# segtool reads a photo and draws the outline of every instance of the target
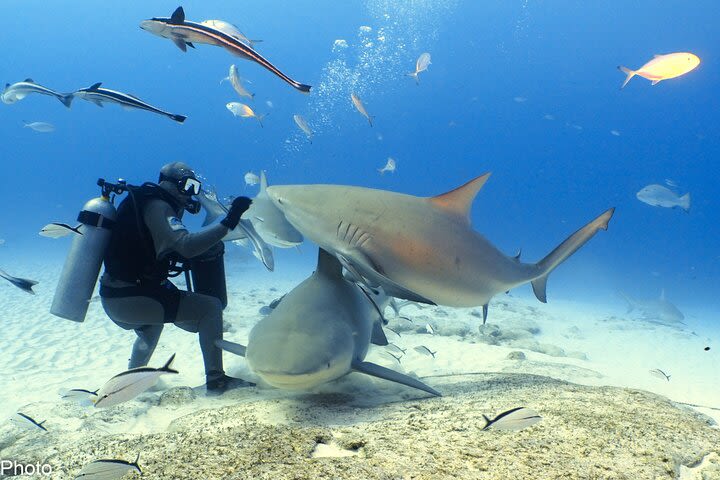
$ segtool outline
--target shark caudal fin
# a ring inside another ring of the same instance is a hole
[[[631,70],[626,67],[622,66],[618,66],[617,68],[621,71],[626,74],[626,77],[621,87],[619,88],[623,89],[627,84],[630,80],[630,79],[636,75],[636,72]]]
[[[549,274],[561,263],[569,257],[580,248],[600,230],[607,230],[609,222],[614,212],[615,208],[611,208],[574,233],[564,241],[549,254],[539,262],[536,265],[542,274],[531,282],[534,293],[537,299],[546,304],[546,285]]]

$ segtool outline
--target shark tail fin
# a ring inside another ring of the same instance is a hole
[[[691,201],[690,193],[687,193],[681,197],[680,198],[680,205],[683,210],[687,213],[689,213],[690,209]]]
[[[626,77],[621,87],[619,88],[623,89],[627,84],[630,80],[632,78],[636,75],[636,72],[627,68],[627,67],[622,66],[618,66],[619,70],[626,74]]]
[[[57,98],[68,108],[72,107],[71,106],[72,101],[74,98],[74,94],[70,93],[70,94],[61,95]]]
[[[370,362],[352,362],[352,369],[355,371],[379,378],[398,383],[421,390],[435,396],[442,396],[441,393],[422,382],[416,379],[393,370]]]
[[[609,222],[614,212],[614,208],[611,208],[578,230],[570,236],[537,264],[540,275],[531,282],[534,293],[539,301],[546,303],[546,288],[547,278],[552,271],[561,263],[573,254],[595,235],[600,230],[607,230]]]

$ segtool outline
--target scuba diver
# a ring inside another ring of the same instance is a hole
[[[191,234],[181,221],[184,211],[195,214],[200,210],[199,202],[192,198],[200,193],[201,183],[191,168],[183,162],[174,162],[161,167],[158,184],[146,183],[139,187],[128,187],[128,195],[119,205],[115,222],[104,257],[105,270],[100,280],[100,294],[104,310],[114,323],[126,330],[134,330],[137,335],[129,362],[130,369],[147,365],[159,340],[165,323],[172,323],[189,332],[198,333],[205,368],[207,392],[221,393],[230,388],[255,385],[242,379],[226,376],[223,369],[222,350],[214,343],[223,337],[223,310],[227,302],[225,286],[224,265],[221,270],[222,293],[216,295],[180,290],[168,279],[173,273],[178,274],[184,270],[176,268],[178,263],[193,265],[195,261],[222,257],[224,252],[223,237],[237,226],[243,213],[250,207],[252,200],[246,197],[235,197],[225,218],[220,223]]]

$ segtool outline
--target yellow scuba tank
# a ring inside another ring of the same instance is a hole
[[[99,178],[98,185],[102,187],[102,195],[87,202],[78,216],[78,221],[82,224],[80,228],[81,235],[74,235],[70,250],[66,258],[55,293],[50,311],[53,315],[77,322],[83,322],[85,318],[91,298],[95,288],[117,213],[111,199],[111,194],[124,193],[126,184],[122,181],[117,185],[111,184]]]

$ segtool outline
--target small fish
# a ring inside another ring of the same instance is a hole
[[[396,162],[393,158],[389,157],[388,157],[387,161],[384,167],[376,170],[382,175],[386,172],[394,173],[396,170]]]
[[[240,78],[237,71],[237,68],[234,64],[229,67],[229,76],[221,80],[221,82],[228,80],[231,84],[233,88],[239,96],[254,99],[255,94],[248,91],[243,86]]]
[[[425,327],[426,332],[430,334],[430,335],[434,335],[435,333],[435,331],[431,324],[427,323]]]
[[[55,127],[51,124],[46,122],[29,122],[23,121],[24,125],[24,128],[29,128],[35,132],[44,133],[51,133],[55,131]]]
[[[677,77],[685,74],[695,69],[700,64],[700,60],[695,54],[684,52],[661,55],[655,55],[654,58],[635,71],[623,66],[618,66],[619,70],[626,74],[626,78],[620,88],[624,88],[631,79],[636,75],[640,76],[649,80],[655,85],[661,81]]]
[[[80,230],[82,224],[78,224],[76,227],[72,227],[66,224],[53,222],[45,226],[40,230],[39,234],[42,236],[54,239],[63,237],[74,233],[78,235],[84,235]]]
[[[642,202],[652,206],[668,208],[682,208],[686,213],[690,211],[691,198],[689,192],[681,196],[664,186],[656,184],[651,184],[640,190],[635,196]]]
[[[397,337],[401,337],[400,333],[390,327],[386,326],[384,326],[384,329],[389,331],[396,335]]]
[[[555,119],[555,117],[553,115],[547,114],[543,116],[543,119],[550,121],[556,120]]]
[[[0,277],[4,278],[17,287],[26,292],[34,295],[35,293],[32,289],[33,286],[38,284],[38,282],[31,280],[12,276],[8,274],[2,270],[0,270]]]
[[[356,109],[367,119],[371,127],[373,126],[373,120],[374,116],[370,116],[365,108],[364,104],[360,99],[355,93],[351,93],[351,100]]]
[[[406,350],[407,349],[402,349],[402,348],[393,343],[390,343],[384,347],[389,351],[394,352],[399,355],[401,355],[405,354]]]
[[[46,421],[38,422],[29,416],[20,412],[16,412],[10,419],[10,421],[19,427],[24,429],[29,430],[39,429],[43,431],[48,431],[43,425]]]
[[[527,101],[527,98],[525,97],[517,96],[512,99],[517,103],[523,103]]]
[[[10,104],[14,103],[23,99],[28,95],[34,93],[55,97],[69,109],[74,98],[73,94],[61,94],[34,82],[31,78],[28,78],[23,81],[12,84],[6,84],[5,89],[0,96],[0,99],[3,103]]]
[[[274,105],[272,101],[270,100],[268,100],[265,102],[268,107],[270,108],[274,108]]]
[[[396,316],[400,316],[401,309],[407,306],[413,306],[419,309],[423,309],[427,307],[422,304],[408,300],[399,301],[394,297],[390,299],[389,305],[393,310]],[[406,318],[406,320],[412,322],[412,320]]]
[[[96,460],[84,466],[75,478],[75,480],[114,480],[124,478],[128,472],[134,471],[141,475],[143,475],[138,463],[139,459],[139,453],[133,463],[122,460],[114,459],[104,459]]]
[[[669,382],[671,377],[672,376],[665,373],[665,372],[659,369],[654,369],[649,371],[650,374],[660,379],[665,380]]]
[[[249,106],[238,102],[230,102],[226,104],[226,107],[234,116],[244,118],[256,118],[258,121],[261,127],[263,127],[262,120],[265,116],[265,115],[258,116]]]
[[[83,389],[71,389],[69,390],[63,390],[59,392],[62,400],[76,403],[81,405],[88,406],[92,405],[98,397],[97,392],[99,390],[91,391]]]
[[[419,346],[414,347],[414,350],[419,353],[423,355],[435,357],[436,352],[432,352],[430,349],[423,345]]]
[[[260,179],[258,175],[253,173],[254,172],[249,171],[244,175],[244,179],[247,186],[252,186],[257,185],[260,181]]]
[[[313,133],[305,119],[301,115],[293,115],[293,118],[296,124],[306,135],[311,144],[312,140]]]
[[[414,78],[417,85],[419,85],[419,79],[418,74],[427,70],[428,67],[431,63],[431,54],[427,53],[422,53],[419,57],[416,62],[416,66],[415,71],[407,74],[406,75]]]
[[[619,131],[617,130],[612,130],[611,129],[610,134],[614,136],[618,136],[619,137],[621,135]]]
[[[396,355],[391,352],[387,351],[382,352],[383,355],[391,357],[400,364],[401,362],[401,355]]]
[[[125,93],[101,87],[102,83],[98,82],[89,87],[78,90],[73,95],[102,107],[106,103],[112,103],[117,104],[126,109],[137,109],[147,111],[167,117],[178,123],[183,123],[187,117],[182,115],[169,113],[151,105],[130,94]]]
[[[482,429],[484,431],[493,428],[499,430],[515,431],[523,429],[532,425],[538,422],[542,419],[536,411],[523,407],[517,407],[504,412],[498,415],[492,420],[483,414],[483,417],[487,423]]]
[[[162,368],[141,367],[128,370],[113,377],[104,384],[97,392],[98,397],[94,404],[98,408],[110,407],[130,400],[154,386],[157,382],[160,376],[164,374],[178,374],[179,372],[171,368],[175,355],[174,353]]]

